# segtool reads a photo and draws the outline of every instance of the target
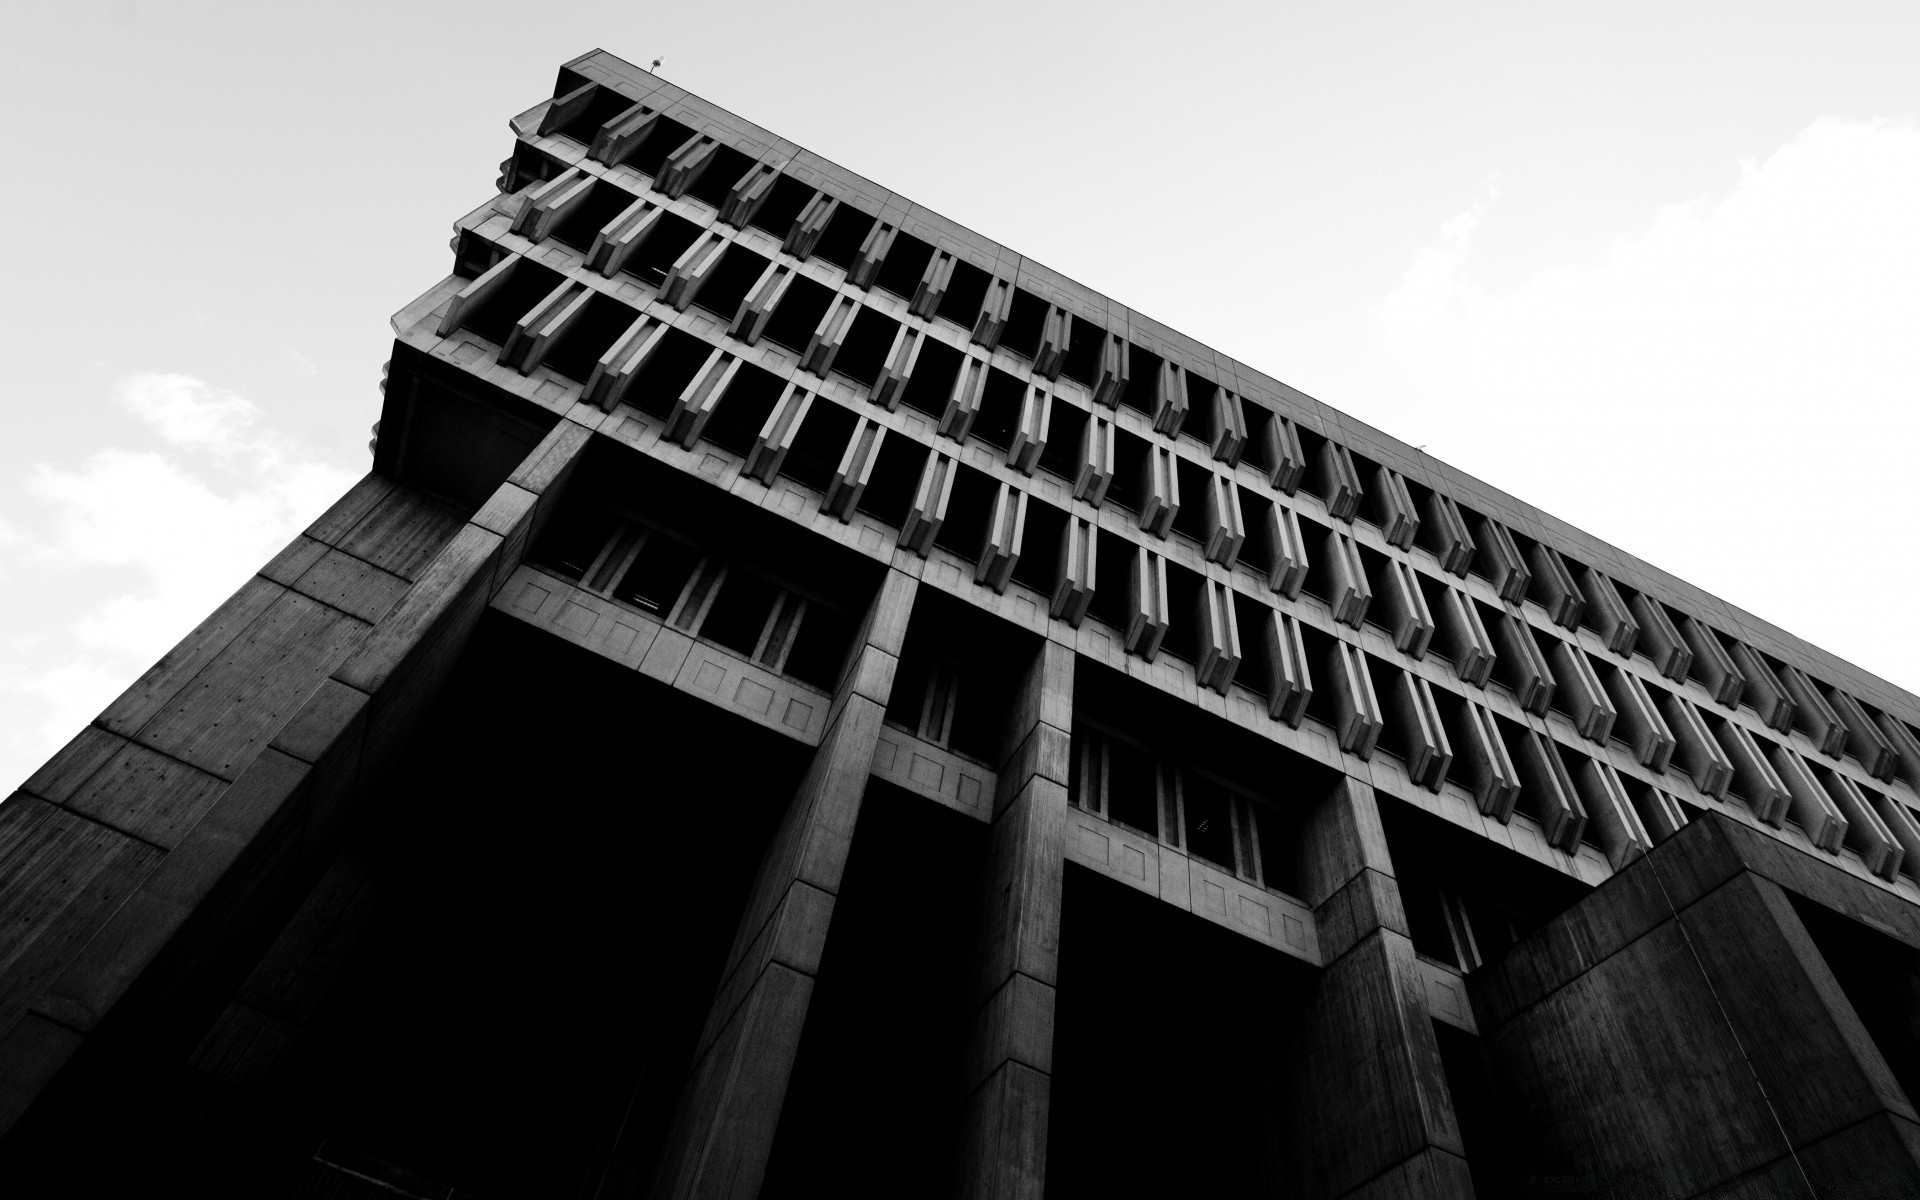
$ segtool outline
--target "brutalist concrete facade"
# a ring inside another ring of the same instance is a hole
[[[564,66],[553,97],[517,117],[497,195],[456,224],[452,273],[397,316],[373,471],[0,807],[0,1186],[15,1194],[156,1190],[302,1196],[1270,1195],[1307,1197],[1908,1195],[1919,1190],[1920,700],[609,54]]]

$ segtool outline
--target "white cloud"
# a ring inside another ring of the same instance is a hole
[[[25,484],[43,519],[33,528],[0,528],[0,574],[15,597],[32,597],[34,609],[15,622],[0,657],[0,787],[21,779],[203,618],[356,479],[358,473],[318,458],[263,427],[257,408],[243,398],[183,375],[139,374],[125,379],[115,394],[120,406],[159,438],[159,449],[104,448],[77,464],[37,464]]]
[[[1375,312],[1382,349],[1399,364],[1407,409],[1381,423],[1420,431],[1437,455],[1895,681],[1920,682],[1920,649],[1896,619],[1920,575],[1909,532],[1920,494],[1912,461],[1920,435],[1920,196],[1920,129],[1910,122],[1819,120],[1763,162],[1746,164],[1726,197],[1672,205],[1593,265],[1545,270],[1511,290],[1490,291],[1472,275],[1472,235],[1499,210],[1486,198],[1447,224]]]

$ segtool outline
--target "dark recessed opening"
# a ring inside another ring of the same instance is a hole
[[[1235,870],[1235,858],[1231,793],[1215,782],[1194,772],[1184,772],[1182,778],[1182,798],[1185,820],[1186,847],[1191,854],[1230,872]]]
[[[1039,468],[1069,482],[1076,481],[1079,473],[1086,425],[1091,418],[1090,414],[1076,406],[1056,400],[1051,404],[1048,439],[1039,461]]]
[[[1527,1195],[1526,1175],[1513,1131],[1518,1127],[1499,1091],[1494,1086],[1477,1037],[1451,1026],[1435,1022],[1433,1026],[1449,1093],[1452,1100],[1475,1194],[1488,1200]]]
[[[976,822],[876,780],[868,784],[786,1100],[761,1194],[764,1200],[785,1200],[829,1194],[851,1200],[898,1197],[906,1180],[932,1194],[942,1191],[953,1170],[952,1105],[947,1082],[958,1074],[969,1018],[967,958],[954,950],[973,941],[986,829]]]
[[[668,534],[656,531],[649,536],[613,592],[615,598],[666,618],[688,583],[702,556],[695,547]]]
[[[930,449],[906,437],[892,436],[882,441],[872,474],[859,502],[859,509],[896,528],[903,526]]]
[[[600,86],[584,108],[571,119],[561,124],[555,131],[576,141],[585,146],[590,146],[598,132],[607,122],[637,106],[635,101],[606,86]]]
[[[550,156],[526,142],[517,142],[506,169],[503,190],[510,193],[519,192],[530,183],[549,181],[566,169],[566,164]]]
[[[766,338],[797,353],[803,354],[833,299],[833,291],[811,279],[795,275],[763,329]]]
[[[702,232],[700,227],[671,212],[663,212],[639,247],[628,257],[622,267],[622,272],[631,275],[650,286],[658,287],[665,278],[666,273]]]
[[[670,413],[676,401],[712,353],[713,348],[700,339],[681,330],[669,328],[664,333],[658,347],[638,373],[628,395],[628,401],[644,412],[663,419]]]
[[[989,366],[987,380],[983,386],[979,407],[971,427],[971,434],[1004,451],[1010,448],[1027,384],[1017,377]]]
[[[601,179],[594,183],[587,197],[581,201],[554,226],[551,232],[553,238],[584,254],[590,249],[598,233],[639,199],[635,194]]]
[[[666,117],[656,117],[648,134],[629,156],[625,164],[649,176],[657,175],[667,156],[674,152],[692,136],[693,131],[682,123]]]
[[[1144,502],[1143,481],[1150,445],[1143,439],[1121,429],[1117,425],[1112,431],[1114,454],[1114,473],[1106,493],[1106,500],[1135,513],[1140,513]]]
[[[717,445],[744,458],[750,453],[753,443],[777,403],[785,385],[778,377],[750,363],[743,362],[736,371],[706,428],[704,436]]]
[[[1111,820],[1153,836],[1158,836],[1159,828],[1158,764],[1150,752],[1117,738],[1107,741],[1107,815]]]
[[[578,580],[585,574],[617,528],[619,520],[611,510],[595,501],[569,493],[543,531],[531,557],[534,561],[568,580]]]
[[[563,281],[560,274],[538,263],[523,258],[507,269],[508,276],[482,303],[467,313],[460,327],[504,346],[518,321]]]
[[[1328,440],[1306,428],[1296,426],[1296,434],[1301,447],[1305,468],[1301,476],[1300,489],[1326,502],[1333,493],[1321,465],[1324,459],[1320,449]]]
[[[1129,343],[1129,381],[1121,397],[1122,404],[1144,414],[1152,415],[1154,411],[1162,360],[1158,355]]]
[[[1056,583],[1059,571],[1061,546],[1066,527],[1067,513],[1031,497],[1028,502],[1020,557],[1012,574],[1012,579],[1050,598]]]
[[[877,218],[842,202],[835,210],[815,247],[815,256],[844,269],[850,268],[862,244]]]
[[[470,280],[478,277],[506,256],[507,251],[472,229],[462,229],[456,239],[454,273],[464,279]]]
[[[741,303],[768,266],[768,260],[738,244],[730,244],[700,286],[695,299],[696,305],[728,321],[737,313]]]
[[[1200,576],[1169,560],[1167,567],[1167,615],[1168,629],[1162,642],[1162,649],[1190,663],[1198,662],[1200,654],[1199,632],[1197,614],[1203,580]]]
[[[1193,372],[1184,372],[1188,413],[1179,430],[1181,434],[1210,445],[1218,429],[1212,398],[1218,384]]]
[[[1308,557],[1308,569],[1303,582],[1303,592],[1327,603],[1331,603],[1334,587],[1327,549],[1328,528],[1313,519],[1295,514]]]
[[[1029,359],[1035,357],[1049,305],[1046,301],[1020,288],[1016,287],[1005,329],[1000,340],[1000,346]]]
[[[816,188],[782,173],[773,183],[769,193],[757,210],[749,226],[759,228],[783,240],[816,192]]]
[[[585,384],[599,358],[641,316],[639,312],[603,293],[597,293],[589,300],[585,309],[543,359],[544,365],[578,383]]]
[[[745,656],[752,656],[779,597],[780,589],[762,576],[735,566],[728,573],[710,607],[700,629],[700,635]]]
[[[936,537],[936,544],[969,562],[977,562],[983,546],[998,485],[982,472],[963,464],[956,464],[947,516]]]
[[[1458,960],[1458,937],[1469,936],[1480,963],[1491,962],[1513,944],[1579,901],[1592,890],[1589,886],[1384,793],[1378,799],[1390,855],[1401,885],[1416,950],[1436,960],[1469,969],[1474,965]]]
[[[973,329],[992,277],[987,271],[966,262],[956,260],[947,290],[936,312],[937,317],[947,319],[968,330]]]
[[[1174,460],[1181,497],[1181,505],[1172,523],[1172,530],[1191,539],[1203,547],[1209,537],[1208,509],[1208,492],[1211,482],[1211,473],[1204,468],[1176,454]]]
[[[1393,636],[1394,630],[1388,623],[1391,619],[1392,607],[1383,600],[1392,582],[1387,575],[1390,565],[1386,556],[1355,539],[1354,544],[1358,552],[1362,567],[1374,597],[1367,610],[1364,622]]]
[[[810,602],[785,664],[785,674],[824,691],[833,690],[858,624],[849,613],[814,600]]]
[[[789,477],[818,492],[826,491],[855,428],[857,418],[849,410],[823,397],[816,396],[781,468],[781,475]]]
[[[1288,1107],[1313,1103],[1285,1065],[1299,1055],[1290,1044],[1302,1034],[1298,1013],[1311,986],[1311,970],[1289,958],[1072,863],[1064,882],[1057,1011],[1067,1015],[1056,1028],[1046,1170],[1048,1195],[1063,1197],[1261,1196],[1302,1194],[1288,1176],[1298,1153]],[[1246,997],[1258,997],[1259,1019],[1242,1020]]]
[[[1332,636],[1305,622],[1299,622],[1299,628],[1303,651],[1316,685],[1304,711],[1306,716],[1332,729],[1339,729],[1341,720],[1329,674],[1334,670],[1333,657],[1336,641]]]
[[[718,208],[723,205],[732,189],[754,165],[754,160],[745,154],[725,144],[718,144],[709,162],[685,194]]]
[[[223,1179],[244,1163],[260,1195],[392,1195],[328,1164],[370,1161],[432,1183],[413,1194],[574,1195],[591,1190],[604,1171],[646,1178],[656,1157],[772,825],[806,765],[803,747],[710,707],[679,704],[665,687],[500,614],[484,615],[390,780],[366,810],[373,823],[349,839],[368,859],[376,909],[358,943],[328,944],[317,953],[347,955],[339,975],[297,1037],[271,1092],[249,1093],[245,1114],[201,1122],[169,1149],[186,1180]],[[703,755],[656,753],[641,771],[624,739],[580,737],[582,713],[610,714],[658,747],[729,746],[740,787],[707,795]],[[526,820],[531,796],[568,797],[566,820]],[[667,922],[653,919],[696,891],[705,902]],[[724,847],[723,853],[672,854],[682,846]],[[566,697],[567,703],[525,705],[526,696]]]
[[[918,238],[900,231],[896,235],[875,279],[875,285],[911,301],[933,255],[935,248]]]
[[[1123,634],[1129,622],[1131,574],[1137,551],[1133,544],[1108,531],[1096,529],[1097,546],[1094,593],[1089,602],[1088,615]]]
[[[964,356],[961,351],[935,338],[922,337],[912,374],[901,395],[901,404],[937,418],[943,415]]]
[[[901,325],[874,309],[860,305],[832,365],[832,370],[869,387],[876,381]]]
[[[1230,596],[1242,644],[1243,659],[1233,679],[1236,684],[1264,696],[1271,695],[1274,675],[1273,665],[1269,656],[1265,631],[1273,609],[1259,601],[1232,590]]]
[[[1265,496],[1245,488],[1237,488],[1246,532],[1237,559],[1256,570],[1264,577],[1271,572],[1279,548],[1274,543],[1275,523],[1269,516],[1274,503]]]
[[[1242,397],[1241,409],[1246,429],[1246,442],[1242,461],[1270,475],[1277,465],[1268,452],[1266,433],[1269,423],[1281,418],[1248,397]]]
[[[1062,374],[1090,388],[1098,368],[1106,331],[1091,321],[1074,317],[1067,350],[1063,360]]]

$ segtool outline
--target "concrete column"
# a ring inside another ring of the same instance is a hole
[[[1075,655],[1068,647],[1048,640],[1037,655],[1017,695],[999,775],[981,913],[985,926],[976,964],[977,1009],[967,1057],[962,1120],[963,1145],[955,1194],[974,1200],[1040,1199],[1044,1193],[1060,930]]]
[[[135,1120],[158,1078],[171,1071],[243,976],[264,932],[285,920],[337,847],[340,831],[407,742],[496,588],[516,566],[591,435],[585,427],[563,419],[470,518],[377,475],[363,481],[113,704],[0,809],[0,873],[35,916],[0,933],[0,1135],[0,1178],[27,1158],[60,1152],[51,1131],[99,1127],[110,1095],[115,1114]]]
[[[1345,778],[1308,818],[1302,832],[1304,897],[1315,905],[1321,952],[1327,964],[1300,1014],[1293,1058],[1281,1083],[1289,1099],[1283,1107],[1296,1190],[1301,1197],[1471,1197],[1473,1193],[1437,1043],[1373,791],[1358,780]]]
[[[891,570],[880,588],[835,694],[826,733],[765,854],[665,1143],[652,1195],[663,1198],[757,1196],[773,1143],[832,918],[917,585],[909,575]]]

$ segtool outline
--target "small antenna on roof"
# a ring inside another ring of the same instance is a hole
[[[652,62],[651,66],[649,69],[651,73],[656,73],[664,60],[661,58],[655,58]]]

